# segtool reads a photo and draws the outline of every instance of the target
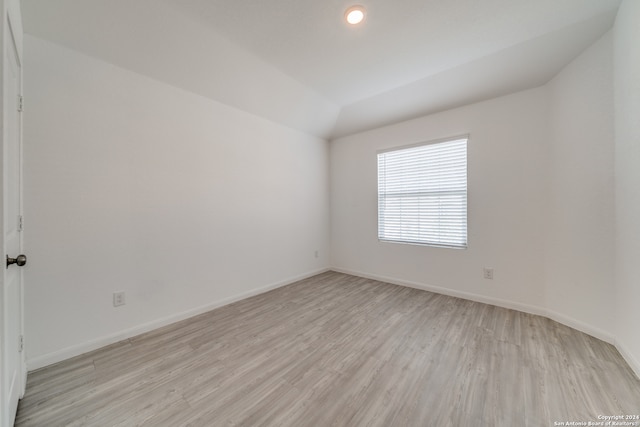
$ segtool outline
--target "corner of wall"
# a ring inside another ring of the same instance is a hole
[[[616,346],[640,378],[640,334],[637,329],[640,324],[640,311],[637,306],[640,299],[640,246],[637,239],[640,234],[640,170],[640,126],[638,120],[640,116],[640,52],[637,47],[637,42],[640,38],[640,2],[636,0],[624,0],[620,6],[614,27],[614,81],[615,143],[615,208],[616,214],[615,247],[616,260],[615,267],[616,307]]]

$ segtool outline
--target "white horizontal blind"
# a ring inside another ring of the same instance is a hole
[[[463,248],[467,248],[467,137],[457,139],[378,153],[378,235],[380,240],[436,246]]]

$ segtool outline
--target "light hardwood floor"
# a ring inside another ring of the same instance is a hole
[[[554,422],[597,421],[598,415],[640,414],[640,382],[613,346],[545,318],[493,306],[332,272],[328,272],[28,374],[27,394],[19,406],[16,426],[318,426],[554,426]]]

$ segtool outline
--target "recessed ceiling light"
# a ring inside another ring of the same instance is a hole
[[[356,25],[360,23],[364,20],[365,16],[365,10],[363,6],[353,6],[347,9],[345,13],[345,18],[347,22],[352,25]]]

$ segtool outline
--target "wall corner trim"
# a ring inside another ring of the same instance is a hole
[[[630,367],[634,372],[636,376],[640,379],[640,361],[634,358],[632,354],[628,349],[623,343],[616,339],[614,344],[624,359],[626,360]]]
[[[610,333],[577,320],[565,315],[547,309],[542,307],[471,293],[415,282],[397,279],[393,278],[333,267],[331,270],[334,271],[402,286],[423,290],[473,301],[483,303],[545,317],[597,338],[610,344],[615,344],[615,337]],[[629,364],[632,364],[629,358],[625,357]]]

